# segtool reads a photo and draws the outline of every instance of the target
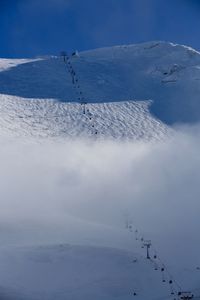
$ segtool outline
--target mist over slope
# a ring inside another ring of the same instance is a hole
[[[109,300],[117,298],[131,300],[133,296],[133,291],[137,291],[137,298],[143,300],[171,299],[169,281],[171,277],[164,271],[166,283],[162,282],[161,262],[154,258],[155,250],[183,290],[191,290],[197,297],[200,293],[199,270],[200,263],[199,256],[199,172],[200,168],[199,151],[199,136],[182,133],[163,143],[104,141],[69,141],[55,142],[45,140],[35,143],[16,140],[6,143],[1,139],[0,155],[1,159],[0,182],[1,197],[0,204],[0,221],[1,235],[0,244],[1,282],[0,291],[6,295],[5,299],[47,300],[58,299],[81,299],[83,295],[89,299],[100,299]],[[135,240],[135,227],[144,238],[152,240],[153,248],[150,252],[152,261],[146,260],[146,249],[141,249],[141,243]],[[127,232],[126,225],[127,214],[133,225],[133,232]],[[156,264],[159,270],[154,270]],[[134,264],[134,258],[138,258]]]
[[[172,299],[172,290],[177,293],[176,278],[182,289],[192,291],[198,299],[200,293],[199,226],[199,179],[200,162],[199,158],[200,114],[199,106],[200,54],[191,48],[164,42],[151,42],[138,45],[122,46],[87,51],[71,57],[64,62],[63,57],[51,57],[19,60],[0,59],[0,190],[1,194],[0,205],[0,300],[77,300],[85,298],[89,300],[131,300],[136,292],[137,299],[146,300]],[[134,232],[136,228],[145,239],[151,239],[156,249],[150,249],[151,260],[146,259],[146,252],[137,241]],[[126,229],[127,215],[133,227],[129,233]],[[163,262],[168,267],[162,274]],[[163,261],[153,258],[157,253]],[[169,284],[173,274],[173,285]]]

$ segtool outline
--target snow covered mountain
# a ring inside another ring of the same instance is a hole
[[[28,141],[32,138],[47,141],[51,138],[62,141],[68,138],[86,138],[122,140],[159,141],[174,134],[173,125],[177,123],[188,123],[200,122],[200,53],[188,47],[164,42],[151,42],[142,44],[99,49],[79,53],[75,55],[67,54],[60,57],[41,57],[33,59],[0,59],[0,138],[3,146],[4,137],[13,140],[12,151],[9,155],[10,165],[2,167],[2,180],[9,178],[2,189],[15,210],[27,210],[20,207],[20,201],[12,202],[19,191],[36,215],[36,219],[26,217],[19,219],[21,223],[16,225],[13,216],[5,222],[1,219],[0,267],[0,300],[115,300],[130,300],[134,298],[142,300],[178,300],[173,293],[176,284],[167,270],[162,271],[163,265],[151,248],[151,260],[146,259],[146,250],[134,235],[135,227],[125,231],[123,222],[113,227],[96,220],[87,219],[84,214],[89,207],[88,194],[93,198],[98,193],[102,178],[106,178],[103,197],[113,197],[109,187],[115,169],[123,178],[125,172],[120,173],[115,161],[111,165],[114,169],[109,175],[106,167],[102,176],[95,163],[91,165],[92,170],[97,170],[97,184],[93,190],[89,176],[89,184],[85,179],[83,186],[79,186],[82,179],[87,177],[87,163],[83,165],[85,151],[75,166],[69,163],[71,157],[58,163],[54,158],[60,155],[57,148],[49,150],[53,153],[49,159],[52,165],[41,156],[42,148],[27,156],[25,175],[27,179],[27,191],[24,185],[24,174],[20,177],[24,161],[16,154],[13,137],[24,138]],[[200,292],[198,249],[190,250],[181,257],[179,247],[185,248],[186,231],[180,239],[172,237],[175,245],[165,246],[165,237],[161,238],[159,229],[154,236],[168,263],[170,272],[180,279],[185,288],[194,292],[198,300]],[[62,225],[56,225],[57,211],[52,222],[46,220],[45,201],[39,201],[47,196],[49,206],[51,197],[58,198],[61,189],[62,201],[70,201],[65,220],[58,218]],[[134,173],[134,160],[128,170],[131,178],[126,187],[134,186],[133,177],[144,177],[140,169],[141,158],[138,153],[143,152],[145,147],[141,147],[138,152],[133,153],[139,161]],[[132,202],[132,194],[138,198],[145,182],[141,182],[130,191]],[[74,197],[81,193],[81,208],[84,218],[75,213],[80,201]],[[24,157],[32,147],[32,143],[22,152],[23,146],[17,144],[16,148]],[[153,198],[157,196],[157,181],[155,186],[150,184],[148,192],[153,194]],[[143,215],[144,209],[137,202],[130,205]],[[48,183],[48,172],[54,173],[55,165],[60,170]],[[155,215],[160,211],[154,206],[157,201],[150,200],[150,210],[155,210]],[[101,207],[102,203],[96,203],[100,213],[105,214],[106,206]],[[154,171],[158,157],[150,163],[149,169]],[[172,201],[173,213],[179,215],[180,206],[176,207]],[[63,148],[64,157],[75,151],[67,152],[68,145]],[[163,167],[166,177],[173,177],[167,168]],[[193,250],[193,256],[188,263],[185,259]],[[40,218],[37,214],[39,210],[44,220],[40,227]],[[119,150],[120,154],[117,158],[123,162],[123,151]],[[108,210],[108,220],[110,211],[114,210],[112,201]],[[1,152],[3,159],[10,145]],[[2,200],[2,211],[9,211]],[[81,145],[77,143],[76,150],[82,152]],[[154,174],[146,172],[147,178],[153,178]],[[103,164],[105,153],[100,149]],[[168,192],[169,187],[163,179],[163,184]],[[32,171],[37,176],[28,178]],[[82,172],[80,177],[76,174],[77,169]],[[173,257],[168,251],[174,248]],[[130,166],[130,162],[126,160],[125,167]],[[15,184],[10,185],[10,176]],[[70,194],[67,188],[72,189],[74,193]],[[55,181],[59,188],[54,190]],[[42,159],[37,160],[38,152]],[[38,190],[35,198],[34,189]],[[166,237],[171,244],[171,237]],[[39,168],[43,159],[45,163]],[[38,168],[42,175],[38,176]],[[122,190],[121,198],[125,197]],[[164,216],[159,216],[161,222]]]
[[[8,134],[39,136],[80,136],[95,135],[117,138],[146,139],[161,139],[166,135],[171,135],[171,130],[167,125],[183,122],[195,122],[200,120],[199,103],[200,87],[199,83],[200,77],[200,53],[188,47],[162,42],[151,42],[137,45],[112,47],[83,52],[75,56],[70,56],[64,63],[63,58],[55,57],[16,60],[0,59],[0,121],[1,135]],[[80,102],[88,103],[84,113]]]

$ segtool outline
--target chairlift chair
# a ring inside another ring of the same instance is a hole
[[[162,278],[162,282],[165,283],[166,282],[164,274],[165,268],[163,267],[161,268]]]
[[[178,295],[180,300],[190,300],[194,298],[194,295],[190,292],[179,292]]]

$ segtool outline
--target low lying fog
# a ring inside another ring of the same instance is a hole
[[[109,236],[108,246],[113,246],[108,232],[114,230],[113,239],[117,239],[119,231],[119,241],[124,229],[125,217],[127,213],[137,228],[143,233],[146,238],[153,240],[165,259],[171,259],[171,263],[180,259],[182,264],[191,256],[193,266],[200,265],[198,257],[200,249],[199,224],[200,220],[200,141],[199,126],[195,128],[183,128],[172,139],[162,143],[153,144],[149,143],[114,142],[106,141],[95,142],[87,141],[74,141],[56,142],[52,141],[28,142],[1,142],[0,153],[1,166],[0,173],[0,226],[1,246],[13,244],[21,245],[64,242],[100,244],[104,237]],[[126,246],[124,238],[122,247],[129,248],[128,241]]]

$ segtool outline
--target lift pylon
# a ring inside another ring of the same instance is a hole
[[[65,63],[66,60],[67,58],[67,52],[65,51],[61,51],[60,55],[63,59]]]
[[[143,245],[145,248],[146,246],[147,254],[147,259],[150,259],[150,255],[149,251],[151,246],[151,240],[144,240]]]

